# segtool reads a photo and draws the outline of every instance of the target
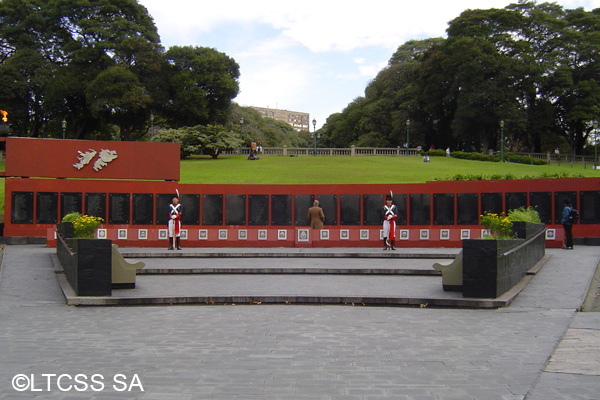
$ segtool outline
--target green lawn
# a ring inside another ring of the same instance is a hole
[[[441,180],[458,174],[465,175],[511,175],[516,178],[560,174],[579,175],[587,177],[600,176],[600,171],[594,171],[590,165],[585,166],[576,164],[573,168],[567,163],[538,166],[518,164],[471,161],[442,157],[432,157],[430,163],[423,163],[421,157],[388,156],[336,157],[316,157],[306,156],[300,157],[262,156],[260,160],[250,161],[244,156],[222,156],[215,160],[204,158],[187,159],[181,162],[181,183],[238,184],[347,184],[374,183],[420,183],[433,180]]]

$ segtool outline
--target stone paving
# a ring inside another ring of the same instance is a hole
[[[275,305],[98,307],[66,307],[50,257],[54,250],[37,245],[7,246],[3,257],[0,279],[0,399],[138,399],[183,400],[208,399],[356,399],[365,400],[388,399],[476,399],[507,400],[600,399],[600,375],[595,365],[600,364],[600,350],[597,345],[600,334],[599,313],[577,313],[598,265],[599,248],[579,246],[574,251],[547,250],[550,259],[508,308],[485,310],[384,307]],[[369,259],[364,262],[374,266],[379,261]],[[579,340],[586,345],[571,345]]]

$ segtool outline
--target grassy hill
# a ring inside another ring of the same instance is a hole
[[[201,157],[181,161],[181,183],[236,184],[349,184],[372,183],[420,183],[433,180],[444,180],[457,175],[496,178],[508,176],[514,178],[533,178],[563,175],[591,177],[600,177],[600,171],[594,171],[590,165],[575,164],[572,169],[569,163],[565,163],[539,166],[519,164],[474,161],[443,157],[432,157],[430,163],[424,163],[421,157],[392,156],[332,157],[317,157],[307,156],[299,157],[265,156],[255,161],[247,160],[245,156],[223,156],[215,160]]]

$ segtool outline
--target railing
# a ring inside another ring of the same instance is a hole
[[[559,155],[550,152],[544,153],[534,153],[520,152],[514,154],[527,156],[543,160],[549,163],[571,163],[571,156],[568,154],[562,155],[564,154]],[[594,164],[594,156],[573,155],[572,157],[573,163]]]
[[[348,148],[301,148],[284,146],[282,147],[263,147],[261,152],[257,154],[267,156],[271,155],[276,156],[364,156],[377,155],[400,156],[412,156],[419,155],[419,150],[415,148],[405,149],[407,148],[382,148],[360,147],[352,146]],[[239,148],[234,150],[227,150],[222,152],[223,155],[249,155],[251,151],[249,148]]]
[[[375,155],[394,156],[414,156],[419,155],[419,148],[388,148],[360,147],[352,146],[348,148],[304,148],[282,146],[284,147],[263,147],[259,155],[270,156],[371,156]],[[571,155],[557,155],[553,152],[541,153],[518,152],[512,154],[527,156],[534,158],[543,160],[549,163],[571,163]],[[594,156],[573,155],[572,159],[573,163],[594,164]],[[227,155],[249,155],[251,151],[250,148],[239,148],[234,150],[225,150],[220,154]],[[495,154],[491,151],[490,154]]]

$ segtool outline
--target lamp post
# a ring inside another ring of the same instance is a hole
[[[316,146],[317,142],[316,129],[316,119],[314,119],[312,120],[313,126],[313,144],[314,148],[313,155],[316,156]]]
[[[67,123],[65,119],[63,119],[62,122],[62,138],[65,139],[65,135],[66,127]]]
[[[406,148],[406,155],[409,155],[409,150],[410,146],[409,142],[410,126],[410,119],[407,119],[406,122],[407,137]]]
[[[240,119],[240,138],[243,142],[243,127],[244,119],[242,116]],[[242,148],[241,145],[238,149],[238,154],[242,154]]]
[[[598,157],[597,153],[598,143],[598,121],[596,120],[593,125],[594,129],[594,137],[595,149],[594,166],[595,171],[598,167]]]
[[[500,122],[501,133],[500,148],[501,158],[501,162],[504,163],[504,157],[503,153],[504,143],[504,135],[503,130],[504,126],[504,122],[502,119]]]
[[[152,138],[154,134],[153,125],[154,117],[152,112],[150,115],[150,137]]]

